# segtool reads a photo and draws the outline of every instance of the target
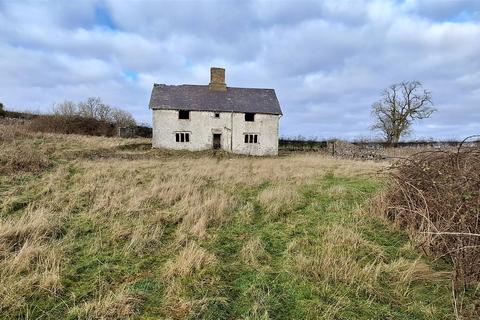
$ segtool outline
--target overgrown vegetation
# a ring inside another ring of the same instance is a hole
[[[43,132],[69,134],[75,134],[101,136],[112,136],[117,134],[118,128],[127,127],[137,128],[140,134],[146,134],[144,131],[149,129],[146,127],[137,127],[136,121],[129,112],[111,106],[102,102],[99,97],[91,97],[84,101],[77,103],[71,101],[67,101],[54,105],[53,114],[37,114],[21,112],[4,111],[3,105],[0,105],[0,117],[6,117],[9,119],[23,119],[22,123],[27,123],[29,130],[36,132]]]
[[[448,258],[454,266],[454,273],[453,280],[455,287],[455,299],[463,292],[479,285],[480,279],[480,148],[473,146],[468,147],[460,146],[456,151],[433,151],[416,154],[411,157],[396,164],[392,172],[393,184],[386,198],[388,205],[387,215],[402,227],[410,229],[412,235],[427,254],[437,258]],[[480,317],[480,303],[476,315]],[[463,305],[458,304],[459,314]]]
[[[36,132],[48,132],[52,133],[75,134],[99,136],[112,136],[116,134],[116,126],[111,123],[93,118],[81,117],[82,116],[52,115],[44,115],[33,118],[29,124],[29,129]]]
[[[455,316],[451,293],[451,264],[440,259],[433,261],[423,256],[409,239],[407,233],[396,229],[385,219],[362,210],[370,198],[382,190],[385,182],[376,173],[385,166],[380,163],[342,160],[316,155],[292,155],[275,158],[259,158],[207,152],[198,153],[151,150],[147,140],[139,140],[35,133],[0,126],[0,144],[12,151],[21,149],[43,155],[50,164],[39,170],[16,170],[0,173],[0,318],[85,319],[165,318],[174,319],[430,319],[450,319]],[[467,290],[461,297],[467,317],[473,308],[477,293]],[[0,161],[4,161],[9,153],[0,153]]]
[[[77,118],[94,119],[98,121],[111,124],[117,127],[123,127],[136,126],[136,121],[130,113],[121,109],[111,106],[105,103],[98,97],[89,97],[86,101],[82,101],[77,103],[67,100],[54,106],[53,115],[71,118]]]

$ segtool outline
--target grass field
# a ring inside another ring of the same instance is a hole
[[[3,126],[0,130],[0,317],[4,319],[165,319],[455,319],[450,278],[452,266],[445,262],[427,260],[414,246],[406,234],[375,213],[370,199],[382,191],[386,182],[379,172],[386,167],[383,163],[351,161],[307,154],[268,158],[243,157],[224,154],[152,151],[147,140],[136,140],[27,133],[20,128]],[[463,303],[468,306],[470,297],[466,294]]]

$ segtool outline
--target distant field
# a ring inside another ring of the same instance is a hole
[[[0,126],[0,319],[126,319],[455,319],[451,295],[451,265],[440,260],[432,261],[422,256],[403,231],[396,229],[372,210],[370,199],[383,191],[386,181],[381,173],[386,163],[335,159],[317,154],[288,155],[275,158],[256,158],[208,152],[198,153],[151,150],[148,140],[92,137],[29,133],[16,126]]]

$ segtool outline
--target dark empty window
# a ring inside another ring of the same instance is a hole
[[[189,133],[183,132],[177,132],[175,135],[176,142],[189,142]]]
[[[220,118],[220,114],[218,113],[216,113],[214,114],[215,118]]]
[[[258,143],[258,134],[245,134],[244,137],[244,142],[247,143]]]
[[[189,111],[185,110],[179,110],[179,119],[189,119]]]
[[[253,113],[245,113],[245,121],[252,122],[254,121],[254,118],[255,114]]]

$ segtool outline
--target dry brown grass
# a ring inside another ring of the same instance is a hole
[[[199,271],[204,268],[213,266],[216,262],[215,256],[211,254],[207,251],[194,242],[192,242],[182,249],[174,260],[167,262],[163,275],[166,279],[170,279],[176,277],[182,277],[193,274],[195,272]]]
[[[4,253],[17,251],[25,242],[29,241],[40,242],[46,239],[55,238],[59,237],[63,233],[61,222],[58,217],[44,210],[35,210],[29,207],[26,213],[19,218],[15,219],[5,219],[0,225],[0,244],[1,242],[0,252]]]
[[[0,123],[0,147],[13,150],[18,149],[33,150],[45,156],[73,160],[80,158],[100,156],[103,154],[111,154],[117,152],[124,154],[129,154],[128,149],[124,150],[125,146],[132,144],[132,140],[113,137],[97,137],[72,134],[60,134],[36,132],[29,130],[28,124],[16,123],[8,124]],[[141,145],[150,143],[150,139],[135,139],[134,143]]]
[[[309,275],[319,280],[334,281],[339,281],[350,285],[354,284],[366,290],[373,291],[375,287],[380,271],[378,267],[382,258],[382,251],[376,246],[363,239],[358,233],[340,226],[336,226],[326,230],[321,246],[317,247],[315,251],[307,255],[302,253],[296,255],[295,257],[298,270],[303,274]],[[373,262],[370,257],[374,257]]]
[[[262,205],[269,214],[276,215],[283,212],[288,212],[292,210],[299,201],[300,197],[294,185],[276,185],[276,186],[268,188],[262,191],[258,196],[259,203]]]
[[[257,235],[247,241],[243,247],[241,251],[241,257],[244,263],[250,266],[254,267],[258,267],[265,263],[266,263],[270,260],[270,256],[265,249],[261,239]]]
[[[0,143],[4,143],[9,142],[34,138],[37,134],[30,132],[25,124],[15,122],[9,123],[0,122]]]
[[[198,193],[187,200],[178,204],[179,211],[182,215],[182,221],[177,230],[177,236],[179,240],[183,240],[190,234],[194,235],[200,238],[204,237],[208,226],[217,225],[228,218],[227,215],[233,204],[233,196],[222,191],[218,190],[212,190],[214,191]]]
[[[383,271],[390,277],[390,281],[396,284],[399,295],[407,295],[409,290],[410,284],[414,281],[430,280],[435,281],[449,279],[451,276],[451,272],[443,271],[434,271],[424,262],[420,260],[410,261],[403,258],[400,258],[383,266]]]
[[[22,173],[38,173],[52,166],[52,163],[45,154],[29,148],[25,149],[22,145],[16,146],[4,146],[0,145],[0,174],[7,174],[12,175]]]
[[[142,301],[142,297],[129,292],[125,285],[114,291],[109,291],[100,295],[92,301],[86,302],[70,309],[69,314],[70,317],[74,317],[78,319],[99,319],[103,320],[112,319],[128,319],[135,315]]]
[[[165,291],[163,306],[166,311],[166,319],[191,319],[196,318],[201,319],[200,314],[207,308],[208,304],[213,303],[225,305],[227,303],[226,299],[222,297],[208,298],[194,298],[188,297],[188,291],[185,285],[181,284],[179,280],[172,280],[168,285]]]
[[[292,243],[289,249],[295,261],[296,269],[299,273],[316,279],[319,283],[330,282],[341,282],[351,286],[355,286],[359,290],[373,295],[381,293],[385,280],[388,279],[388,283],[394,284],[398,298],[407,296],[411,289],[411,283],[415,281],[447,279],[451,273],[435,271],[421,260],[407,260],[401,257],[391,261],[387,260],[381,247],[363,238],[358,232],[337,225],[326,229],[323,235],[321,243],[314,251],[302,252],[303,243]]]
[[[201,277],[203,270],[214,267],[217,262],[216,257],[205,249],[201,247],[195,242],[191,242],[181,249],[177,256],[166,263],[162,275],[163,280],[167,285],[164,304],[169,316],[175,319],[183,319],[188,318],[196,314],[209,303],[209,299],[196,299],[188,296],[186,282],[181,280],[186,277],[196,275]]]
[[[56,217],[43,210],[35,210],[28,208],[26,213],[18,219],[8,219],[0,223],[0,310],[20,310],[26,307],[26,298],[33,293],[46,291],[50,294],[55,295],[63,289],[60,279],[60,268],[63,257],[62,245],[52,245],[63,232],[60,222]]]

